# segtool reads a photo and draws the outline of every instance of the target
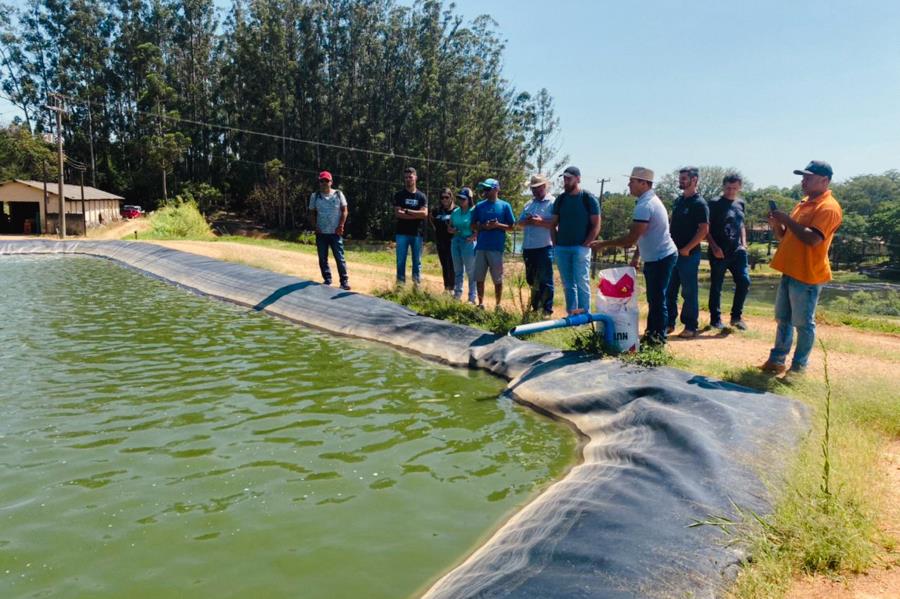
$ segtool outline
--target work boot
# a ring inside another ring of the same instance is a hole
[[[684,339],[691,339],[696,338],[699,334],[697,330],[693,329],[686,328],[679,333],[678,337]]]
[[[758,368],[763,372],[778,375],[783,373],[788,369],[784,364],[771,361],[772,360],[768,360]]]

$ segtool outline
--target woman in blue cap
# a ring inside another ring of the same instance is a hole
[[[448,230],[453,236],[451,243],[451,254],[455,276],[454,299],[461,299],[464,275],[468,280],[468,302],[474,305],[476,296],[476,284],[474,268],[476,234],[471,228],[472,210],[472,192],[470,188],[464,187],[456,194],[457,200],[457,206],[450,215]]]

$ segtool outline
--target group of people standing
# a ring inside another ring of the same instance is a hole
[[[628,181],[629,192],[636,200],[628,233],[615,239],[599,240],[602,201],[581,187],[581,171],[570,165],[562,174],[563,192],[554,198],[549,192],[550,182],[543,174],[532,175],[529,185],[532,196],[516,220],[510,203],[500,198],[500,182],[492,177],[477,184],[478,202],[471,188],[442,189],[438,206],[429,211],[427,196],[417,188],[417,171],[410,166],[404,170],[404,187],[393,196],[393,207],[396,220],[396,283],[405,284],[407,257],[411,254],[413,283],[421,283],[421,259],[425,222],[433,225],[445,290],[461,301],[466,282],[468,302],[484,308],[485,280],[490,272],[497,307],[501,303],[506,233],[517,226],[523,229],[522,251],[532,310],[551,316],[554,303],[554,261],[559,272],[568,315],[591,311],[590,263],[592,249],[636,246],[631,265],[643,271],[648,305],[643,343],[665,344],[679,319],[684,327],[678,336],[686,340],[699,336],[699,271],[702,242],[707,242],[710,271],[710,329],[725,329],[721,311],[721,293],[727,271],[736,285],[729,323],[735,329],[746,330],[742,311],[750,286],[744,203],[740,196],[742,181],[737,173],[724,176],[720,198],[708,201],[699,194],[699,169],[690,166],[679,170],[680,195],[675,201],[671,216],[653,189],[655,172],[645,167],[634,167]],[[804,371],[815,336],[815,308],[822,285],[831,279],[827,251],[843,216],[828,187],[833,173],[829,164],[814,160],[805,169],[793,171],[803,177],[801,186],[806,196],[789,215],[770,205],[769,224],[781,243],[770,265],[783,274],[776,300],[777,340],[762,370],[777,373],[787,370],[785,362],[792,345],[794,328],[798,329],[798,342],[791,370]],[[315,222],[320,266],[324,283],[331,284],[328,250],[334,252],[342,288],[350,290],[341,240],[347,213],[346,197],[332,188],[332,175],[324,170],[319,176],[319,191],[311,195],[309,206]]]

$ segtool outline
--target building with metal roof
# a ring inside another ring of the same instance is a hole
[[[56,233],[58,228],[60,202],[58,192],[58,183],[14,179],[0,184],[0,233],[19,234]],[[65,184],[64,189],[66,224],[66,235],[83,235],[88,229],[121,219],[120,212],[121,204],[125,198],[93,187]]]

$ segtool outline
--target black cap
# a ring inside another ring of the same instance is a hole
[[[822,161],[813,160],[803,170],[795,170],[792,172],[796,175],[803,175],[808,174],[824,176],[831,178],[833,175],[833,169],[829,163]]]
[[[581,177],[581,172],[579,168],[574,166],[569,166],[563,171],[563,175],[567,175],[565,174],[571,175],[577,177]]]

